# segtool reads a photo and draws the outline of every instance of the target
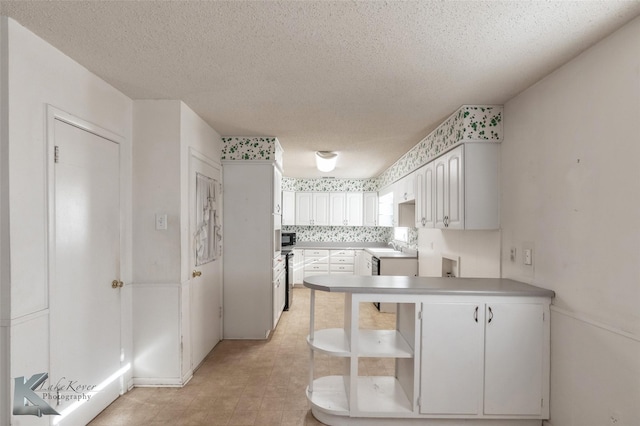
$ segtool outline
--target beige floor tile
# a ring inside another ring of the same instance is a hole
[[[258,412],[259,411],[239,411],[235,410],[228,422],[229,425],[238,426],[245,426],[254,425]]]
[[[312,416],[305,392],[308,385],[310,352],[306,340],[309,330],[309,290],[296,287],[293,308],[282,315],[279,325],[269,340],[263,341],[227,340],[219,342],[195,372],[193,377],[184,388],[135,388],[119,398],[92,421],[91,426],[207,425],[308,426],[323,425]],[[343,295],[318,292],[316,296],[316,329],[341,327],[343,319]],[[361,314],[360,326],[368,328],[394,328],[396,315],[378,313],[370,302],[360,306]],[[344,373],[345,360],[315,353],[314,377]],[[366,359],[359,363],[360,374],[391,375],[394,369],[393,360],[379,359]]]

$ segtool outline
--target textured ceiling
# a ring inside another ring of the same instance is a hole
[[[640,1],[402,1],[303,1],[260,1],[256,2],[172,1],[1,1],[0,13],[11,17],[134,99],[181,99],[223,136],[277,136],[285,151],[285,176],[314,177],[325,175],[314,169],[313,151],[334,150],[340,153],[337,169],[330,176],[360,178],[377,176],[436,127],[441,121],[463,104],[502,104],[562,64],[640,14]]]

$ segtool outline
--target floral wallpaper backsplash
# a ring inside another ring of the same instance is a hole
[[[393,228],[388,227],[340,226],[282,226],[282,232],[296,232],[296,237],[298,242],[376,242],[385,243],[391,240],[393,235]]]
[[[448,118],[439,126],[378,177],[379,188],[383,188],[422,166],[439,156],[460,143],[475,142],[502,142],[503,133],[502,114],[503,106],[463,106]]]
[[[222,137],[223,144],[221,160],[275,160],[276,146],[278,143],[277,138],[273,137]]]

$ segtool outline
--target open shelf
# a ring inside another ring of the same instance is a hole
[[[349,416],[349,404],[346,390],[348,385],[345,381],[348,379],[344,376],[326,376],[314,380],[312,394],[307,387],[307,397],[311,404],[329,414],[344,416]]]
[[[347,335],[344,329],[332,328],[334,329],[324,329],[315,331],[313,342],[308,335],[307,341],[313,350],[333,356],[340,357],[350,357],[350,347]]]
[[[358,341],[358,357],[379,357],[412,358],[414,354],[410,346],[404,338],[401,333],[396,330],[359,330]],[[326,329],[315,331],[313,342],[308,336],[307,341],[313,350],[333,356],[342,357],[349,357],[351,354],[349,341],[345,329]]]
[[[395,377],[385,376],[362,376],[357,378],[357,402],[358,412],[362,415],[373,413],[380,415],[385,413],[396,416],[404,414],[409,414],[413,413],[413,407],[400,383]]]
[[[371,330],[359,329],[358,352],[358,357],[383,357],[406,358],[412,358],[414,354],[410,346],[404,338],[401,333],[396,330]]]

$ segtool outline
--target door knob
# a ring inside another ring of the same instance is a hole
[[[116,289],[117,288],[122,288],[124,284],[122,281],[117,280],[113,280],[112,283],[112,288]]]
[[[194,270],[192,273],[192,277],[198,277],[202,275],[202,272],[200,271]]]

